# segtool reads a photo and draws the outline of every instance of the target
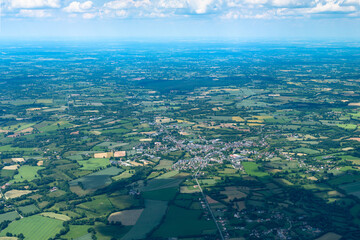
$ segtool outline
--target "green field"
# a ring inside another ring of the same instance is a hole
[[[66,239],[75,239],[83,236],[88,234],[88,229],[94,226],[88,225],[69,225],[70,231],[63,236]]]
[[[37,239],[42,240],[46,240],[55,236],[63,227],[63,221],[58,220],[40,216],[35,214],[34,216],[26,217],[14,222],[10,223],[9,226],[0,232],[0,236],[5,236],[7,232],[14,234],[18,234],[22,233],[25,237],[26,240],[33,240]]]
[[[127,178],[129,178],[135,174],[133,172],[135,171],[127,170],[116,176],[112,177],[113,180],[116,181]]]
[[[37,172],[42,169],[44,169],[44,167],[34,166],[23,165],[18,169],[19,173],[18,174],[14,176],[14,180],[11,181],[14,182],[19,182],[26,181],[24,180],[30,181],[36,178],[38,178],[40,177]]]
[[[94,197],[92,201],[87,202],[77,205],[77,207],[93,213],[94,213],[94,216],[101,216],[106,215],[115,210],[111,202],[107,196],[105,195],[100,195],[95,197]]]
[[[24,214],[30,214],[35,212],[39,210],[38,207],[37,207],[33,204],[25,206],[23,206],[18,208],[21,213]]]
[[[112,176],[119,174],[123,170],[119,168],[113,167],[109,167],[111,168],[104,169],[94,173],[85,176],[75,180],[71,181],[70,184],[72,186],[76,185],[81,184],[85,190],[92,189],[97,189],[105,186],[111,183],[112,182],[111,177]]]
[[[259,170],[258,165],[254,162],[243,162],[242,164],[246,173],[251,176],[260,177],[265,177],[269,175],[265,172]]]
[[[145,200],[145,209],[136,223],[131,229],[122,239],[123,240],[141,239],[145,239],[146,238],[146,234],[148,233],[156,227],[160,222],[167,209],[167,202],[165,201],[149,200]]]
[[[347,130],[355,130],[357,127],[357,125],[353,124],[337,124],[338,127],[343,128]]]
[[[88,160],[82,160],[77,162],[84,167],[82,167],[79,169],[86,170],[96,170],[101,168],[105,168],[106,166],[110,165],[109,159],[107,158],[91,158]]]
[[[159,200],[168,201],[173,199],[178,191],[178,188],[177,188],[171,187],[173,188],[168,188],[156,190],[143,192],[143,197],[146,199]]]
[[[9,212],[1,214],[0,215],[0,223],[4,222],[5,221],[12,221],[19,217],[20,217],[18,213],[15,211],[11,211],[13,212]]]
[[[163,224],[154,232],[153,236],[156,238],[184,237],[189,236],[200,235],[206,230],[212,230],[216,231],[216,227],[213,221],[208,221],[200,217],[204,212],[201,210],[190,210],[182,208],[175,206],[170,206],[168,210]]]
[[[164,169],[170,169],[172,166],[174,162],[170,160],[160,160],[159,164],[153,169],[159,170]]]
[[[359,198],[360,198],[360,182],[356,182],[347,184],[343,185],[340,185],[339,187],[344,190],[347,194],[350,194],[355,196]]]

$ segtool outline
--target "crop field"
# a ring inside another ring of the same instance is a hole
[[[157,166],[156,165],[154,169],[158,170],[165,169],[170,169],[172,167],[173,163],[173,161],[169,160],[160,160],[159,164]]]
[[[11,221],[15,220],[15,219],[20,217],[18,213],[15,211],[11,211],[13,212],[9,212],[1,214],[0,215],[0,223],[1,223],[5,221]]]
[[[297,153],[313,154],[317,154],[321,152],[318,151],[313,149],[307,148],[299,148],[292,150]]]
[[[16,198],[30,193],[33,191],[27,190],[9,190],[11,191],[7,191],[5,194],[5,198],[10,199]]]
[[[142,188],[141,190],[144,191],[151,191],[163,189],[165,188],[178,187],[181,182],[183,181],[182,179],[174,178],[168,178],[164,179],[153,179],[149,181],[148,181],[147,185]]]
[[[3,152],[31,152],[35,150],[32,148],[27,148],[13,147],[10,145],[3,145],[5,146],[0,146],[0,151]]]
[[[106,195],[99,195],[95,197],[94,197],[92,201],[87,202],[77,205],[77,207],[94,213],[99,216],[106,215],[112,211],[114,210],[114,208],[111,202],[107,197]]]
[[[225,191],[220,192],[228,197],[224,200],[228,202],[229,202],[235,199],[235,198],[239,199],[244,198],[248,195],[240,190],[241,188],[235,186],[233,187],[225,187]]]
[[[33,204],[25,206],[23,206],[18,208],[21,213],[24,214],[28,214],[33,213],[39,210],[38,207],[37,207]]]
[[[347,194],[350,194],[355,196],[359,198],[360,198],[360,182],[357,182],[353,183],[349,183],[344,185],[340,185],[339,187],[344,190]]]
[[[168,188],[165,188],[151,191],[147,191],[143,192],[143,197],[146,199],[159,200],[168,201],[173,199],[178,191],[178,188],[172,187]]]
[[[167,209],[167,202],[165,201],[149,200],[145,200],[145,208],[142,213],[140,217],[136,223],[130,230],[122,239],[123,240],[141,239],[145,239],[147,233],[148,233],[156,227],[160,222]]]
[[[338,127],[343,128],[347,130],[355,130],[357,127],[357,125],[353,124],[337,124]]]
[[[111,178],[115,181],[117,181],[121,179],[129,178],[135,174],[133,172],[135,171],[127,170],[118,175]]]
[[[64,238],[67,239],[76,239],[88,234],[88,229],[94,226],[88,225],[69,225],[70,230],[69,231],[68,233],[64,235]],[[91,233],[90,235],[90,240],[91,238]]]
[[[136,209],[132,210],[126,210],[119,212],[112,213],[108,218],[108,220],[110,223],[115,222],[120,222],[122,225],[127,226],[131,226],[136,224],[136,223],[143,211],[143,209]]]
[[[8,227],[1,231],[0,236],[4,236],[8,232],[14,234],[18,234],[22,233],[24,235],[26,240],[38,239],[42,239],[46,240],[46,239],[54,237],[63,228],[62,221],[41,216],[37,215],[33,215],[35,216],[26,217],[14,222],[10,223]]]
[[[86,190],[93,189],[97,189],[105,186],[111,183],[112,182],[111,177],[112,176],[119,174],[123,170],[119,168],[113,167],[109,167],[111,168],[104,169],[94,173],[85,176],[75,180],[71,181],[70,184],[71,186],[75,186],[79,184],[80,183],[83,187]]]
[[[117,196],[113,196],[109,197],[109,199],[114,207],[120,210],[123,209],[124,209],[139,205],[139,199],[135,199],[134,197],[127,195],[119,195]]]
[[[360,181],[360,176],[358,175],[350,175],[346,174],[341,176],[340,176],[330,180],[328,182],[333,185],[340,185],[342,184]]]
[[[19,182],[26,181],[24,180],[30,181],[36,178],[38,178],[40,177],[37,172],[42,169],[44,169],[44,167],[34,166],[33,166],[26,165],[22,166],[18,169],[19,173],[14,176],[14,180],[11,181],[15,182]]]
[[[269,175],[265,172],[259,170],[258,165],[254,162],[244,162],[242,163],[245,171],[248,175],[258,177],[265,177]]]
[[[54,123],[50,122],[49,123],[49,124],[39,128],[39,131],[44,132],[49,132],[72,127],[73,125],[66,121],[59,121]]]
[[[71,218],[68,216],[62,214],[58,214],[53,212],[44,212],[40,214],[38,214],[42,216],[51,218],[60,220],[65,221],[69,221]]]
[[[88,160],[84,160],[78,161],[79,164],[83,166],[83,167],[79,168],[82,170],[95,170],[106,167],[106,166],[110,165],[109,158],[91,158]]]
[[[200,210],[189,210],[175,206],[170,206],[165,217],[164,223],[154,232],[153,236],[160,238],[167,238],[175,236],[182,237],[200,235],[205,231],[212,230],[216,231],[216,227],[213,221],[208,221],[202,218],[201,219],[202,211]]]

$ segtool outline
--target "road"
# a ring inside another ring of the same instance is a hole
[[[206,198],[205,194],[204,194],[199,182],[197,178],[198,172],[199,174],[200,169],[194,174],[194,178],[196,182],[201,193],[207,207],[213,219],[213,221],[214,221],[219,232],[222,240],[225,240],[223,234],[215,217]]]

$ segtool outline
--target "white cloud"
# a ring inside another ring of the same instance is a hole
[[[334,1],[328,1],[324,3],[317,3],[317,5],[308,12],[311,13],[348,13],[356,11],[356,8],[353,6],[342,6],[340,2]]]
[[[203,14],[207,13],[210,7],[218,7],[219,4],[221,4],[221,1],[211,0],[189,0],[187,1],[189,6],[195,13],[199,14]]]
[[[118,9],[135,8],[146,7],[151,5],[152,3],[151,4],[150,0],[114,0],[116,1],[111,1],[104,4],[105,9],[106,8],[113,9]]]
[[[25,9],[21,9],[17,15],[17,16],[22,17],[27,17],[38,18],[51,17],[51,14],[45,10],[35,10]]]
[[[59,0],[11,0],[9,3],[9,7],[13,9],[16,8],[28,9],[31,8],[42,8],[46,7],[51,8],[59,8],[60,6],[60,4]]]
[[[93,4],[93,2],[91,1],[87,1],[82,3],[75,1],[68,4],[70,5],[66,7],[65,6],[64,11],[71,13],[79,13],[84,12],[92,8]]]
[[[86,13],[82,14],[82,17],[85,19],[91,19],[96,17],[97,15],[97,13]]]

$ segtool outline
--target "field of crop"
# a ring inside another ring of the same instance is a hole
[[[246,173],[251,176],[260,177],[264,177],[269,175],[265,172],[259,170],[258,165],[254,162],[243,162],[242,164]]]
[[[55,131],[59,129],[69,128],[73,126],[73,125],[66,121],[58,121],[53,123],[49,122],[48,125],[46,125],[42,127],[41,126],[38,130],[42,132],[46,132]]]
[[[18,208],[21,213],[24,214],[28,214],[33,213],[39,210],[38,207],[37,207],[33,204],[25,206],[23,206]]]
[[[333,185],[339,185],[347,183],[355,182],[356,181],[360,181],[360,176],[358,175],[352,175],[346,174],[341,176],[340,176],[330,180],[328,182]]]
[[[108,218],[109,223],[116,222],[114,223],[119,222],[123,225],[126,226],[130,226],[135,225],[138,219],[142,213],[143,211],[143,209],[135,209],[133,210],[126,210],[118,212],[112,213]]]
[[[165,201],[149,200],[145,200],[145,208],[140,217],[136,223],[131,230],[121,239],[124,240],[141,239],[145,239],[147,233],[148,233],[156,227],[160,222],[167,209],[167,202]]]
[[[130,207],[139,205],[139,199],[135,199],[134,197],[127,195],[117,195],[109,197],[109,199],[114,207],[120,210],[123,209],[130,208]]]
[[[33,191],[27,190],[9,190],[11,191],[7,191],[5,194],[5,198],[9,199],[16,198],[30,193]]]
[[[118,175],[111,178],[115,181],[117,181],[121,179],[129,178],[135,174],[133,172],[135,171],[127,170]]]
[[[119,174],[123,170],[119,168],[113,167],[109,167],[111,168],[104,169],[94,173],[85,176],[75,180],[71,181],[70,184],[72,186],[78,185],[80,182],[85,190],[93,189],[97,189],[103,187],[112,182],[111,177],[112,176]]]
[[[95,215],[100,216],[106,215],[115,210],[111,202],[106,195],[99,195],[95,197],[94,197],[92,201],[79,204],[77,207],[95,213]]]
[[[8,232],[14,234],[18,234],[22,233],[25,237],[26,240],[39,239],[46,239],[54,237],[63,228],[62,221],[41,216],[37,215],[33,215],[35,216],[26,217],[14,222],[10,223],[8,227],[1,231],[0,236],[4,236]]]
[[[159,170],[164,169],[170,169],[172,167],[173,163],[173,161],[167,160],[160,160],[159,164],[153,169]]]
[[[0,223],[4,222],[5,221],[12,221],[19,217],[20,217],[18,213],[15,211],[11,211],[13,212],[9,212],[1,214],[0,215]]]
[[[106,167],[106,166],[110,165],[109,159],[107,158],[91,158],[87,160],[84,160],[78,161],[79,164],[83,166],[83,167],[79,168],[82,170],[95,170]]]
[[[172,188],[167,188],[150,191],[147,191],[143,192],[143,197],[146,199],[159,200],[168,201],[173,199],[178,191],[178,188],[176,187],[170,187]]]
[[[170,206],[165,217],[164,223],[154,232],[153,237],[158,238],[183,237],[196,235],[200,235],[206,230],[212,230],[216,231],[216,227],[213,221],[208,221],[201,218],[203,211],[199,210],[189,210],[175,206]]]
[[[167,178],[163,179],[153,179],[149,181],[148,181],[147,185],[142,188],[141,190],[144,191],[152,191],[161,189],[174,187],[178,187],[181,182],[183,181],[182,179],[174,178]]]
[[[355,196],[359,198],[360,198],[360,182],[356,182],[352,183],[349,183],[344,185],[340,185],[339,187],[344,190],[347,194],[350,194]]]
[[[64,235],[64,238],[67,239],[75,239],[83,236],[88,234],[88,229],[94,226],[88,225],[69,225],[70,230],[69,231],[68,233]]]
[[[53,212],[44,212],[40,214],[38,214],[42,216],[51,218],[60,220],[65,221],[69,221],[71,218],[68,216],[62,214],[58,214]]]
[[[0,151],[3,152],[8,152],[6,151],[11,152],[31,152],[35,149],[31,148],[25,148],[13,147],[10,145],[3,145],[5,146],[0,146]]]
[[[357,125],[353,124],[337,124],[338,127],[343,128],[347,130],[355,130],[357,127]]]
[[[36,178],[39,178],[39,176],[37,172],[42,169],[45,169],[42,167],[36,166],[22,165],[18,170],[18,174],[15,175],[13,180],[11,181],[14,182],[19,182],[26,181],[24,180],[30,181]]]
[[[318,151],[313,149],[307,148],[299,148],[292,150],[297,153],[313,154],[317,154],[321,152]]]

